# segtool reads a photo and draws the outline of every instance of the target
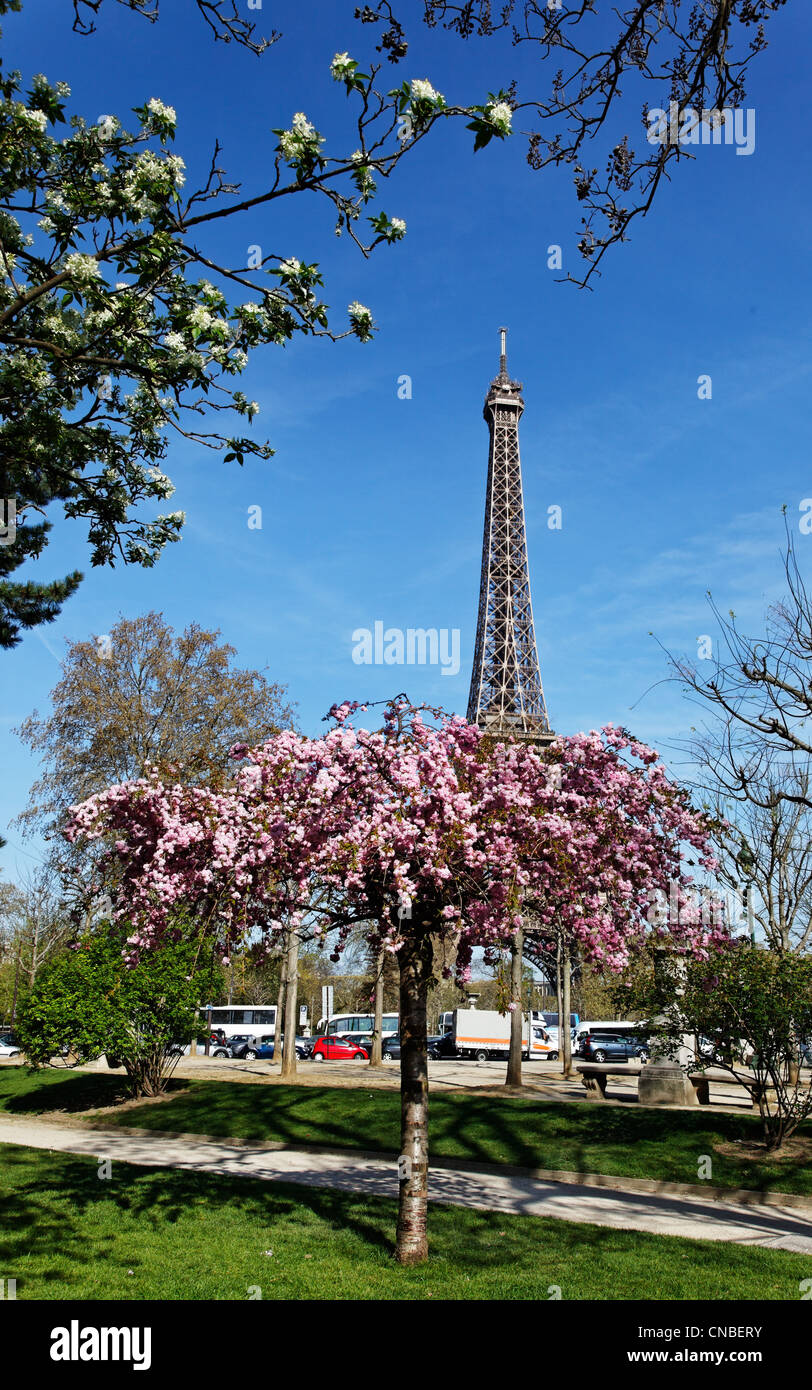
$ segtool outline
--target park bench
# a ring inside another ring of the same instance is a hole
[[[599,1063],[583,1063],[577,1067],[588,1096],[592,1099],[605,1099],[608,1079],[612,1077],[624,1077],[639,1076],[642,1065],[634,1063],[609,1064]],[[708,1069],[704,1071],[690,1073],[689,1078],[692,1085],[696,1105],[710,1105],[710,1082],[744,1086],[743,1082],[739,1081],[723,1070]],[[753,1083],[752,1097],[754,1106],[758,1101],[758,1087]],[[774,1087],[767,1085],[766,1090],[768,1098],[775,1101]]]

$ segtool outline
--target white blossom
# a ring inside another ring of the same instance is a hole
[[[510,134],[512,126],[512,109],[507,102],[495,102],[488,105],[485,112],[487,119],[503,134]]]
[[[426,101],[435,104],[445,103],[442,95],[436,91],[428,80],[413,79],[410,84],[411,101]]]
[[[196,305],[189,316],[189,321],[193,326],[202,330],[207,328],[212,321],[212,315],[201,305]]]
[[[45,112],[40,110],[32,110],[28,108],[21,103],[14,103],[16,117],[29,125],[36,126],[40,132],[44,132],[47,126],[47,116]]]
[[[66,257],[61,269],[68,273],[77,284],[89,284],[100,277],[100,269],[98,263],[94,257],[80,253],[72,253]]]
[[[354,71],[357,65],[347,52],[335,55],[331,63],[330,68],[331,74],[335,80],[343,80]]]
[[[166,121],[173,126],[176,125],[177,120],[175,108],[166,105],[156,98],[151,98],[147,104],[147,110],[153,115]]]
[[[324,142],[322,138],[303,112],[296,112],[293,117],[291,129],[281,134],[279,147],[285,159],[292,161],[300,160],[304,155],[317,153],[320,145]]]
[[[304,139],[311,140],[318,134],[315,127],[309,122],[304,113],[298,112],[294,114],[292,125],[293,131]]]

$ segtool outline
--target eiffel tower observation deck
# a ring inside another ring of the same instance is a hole
[[[506,328],[501,329],[500,373],[491,383],[482,412],[491,432],[479,604],[475,652],[467,715],[468,721],[498,737],[512,737],[536,743],[548,743],[554,738],[547,712],[537,652],[528,567],[518,427],[524,408],[521,383],[508,376],[506,357]]]

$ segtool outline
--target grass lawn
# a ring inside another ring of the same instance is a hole
[[[799,1281],[810,1276],[810,1257],[780,1251],[634,1233],[548,1219],[430,1206],[430,1262],[419,1269],[400,1269],[391,1256],[397,1204],[393,1200],[348,1195],[327,1190],[113,1164],[110,1180],[99,1179],[96,1160],[4,1144],[0,1169],[3,1227],[0,1237],[0,1265],[6,1278],[17,1278],[17,1299],[246,1300],[258,1286],[264,1299],[482,1299],[547,1300],[556,1284],[564,1300],[799,1299]]]
[[[430,1098],[431,1156],[589,1173],[632,1176],[697,1183],[700,1156],[712,1156],[712,1185],[812,1194],[812,1167],[807,1158],[753,1160],[715,1151],[716,1142],[755,1141],[761,1136],[758,1117],[714,1111],[677,1111],[584,1103],[555,1103],[489,1095],[436,1092]],[[238,1084],[225,1081],[175,1082],[170,1099],[95,1116],[96,1122],[217,1136],[397,1152],[399,1143],[399,1095],[393,1091],[356,1088]],[[117,1105],[124,1097],[122,1078],[103,1074],[29,1073],[25,1067],[0,1069],[0,1110],[25,1115],[60,1109],[72,1112]]]

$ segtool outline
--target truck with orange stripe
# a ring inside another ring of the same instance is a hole
[[[510,1044],[511,1013],[474,1009],[454,1009],[451,1020],[450,1036],[445,1040],[448,1051],[459,1057],[468,1057],[481,1061],[497,1058],[507,1058]],[[524,1059],[545,1059],[555,1050],[543,1024],[526,1012],[522,1020],[522,1050]]]

